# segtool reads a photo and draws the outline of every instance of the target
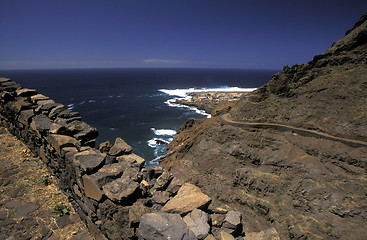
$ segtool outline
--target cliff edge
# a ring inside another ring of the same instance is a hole
[[[284,67],[282,71],[274,75],[270,81],[255,91],[242,97],[232,108],[228,115],[220,116],[211,119],[189,120],[180,129],[171,144],[162,165],[171,170],[176,176],[199,186],[213,199],[212,204],[220,208],[239,211],[243,214],[244,228],[247,236],[274,228],[283,239],[364,239],[367,234],[367,188],[367,142],[367,15],[364,15],[347,34],[322,54],[314,57],[312,61],[305,64]]]

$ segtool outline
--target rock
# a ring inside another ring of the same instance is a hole
[[[151,212],[151,208],[145,206],[143,202],[138,200],[138,201],[133,204],[133,205],[129,210],[128,216],[129,220],[129,226],[132,227],[137,227],[140,221],[141,217],[143,215]]]
[[[180,189],[175,197],[173,198],[164,205],[162,209],[163,211],[184,214],[189,212],[196,208],[202,209],[206,207],[210,204],[211,200],[208,196],[201,192],[201,190],[197,187],[189,183],[185,183]]]
[[[169,172],[166,170],[164,170],[161,176],[158,177],[153,187],[153,190],[165,190],[169,184],[172,179],[173,179],[173,175]]]
[[[46,132],[48,132],[53,122],[46,116],[44,115],[37,115],[33,117],[32,120],[30,127],[35,131],[38,132],[43,135],[46,135]]]
[[[46,100],[50,99],[48,97],[41,94],[35,94],[37,95],[33,95],[31,96],[31,100],[33,103],[37,103],[37,102],[42,100]]]
[[[29,97],[37,94],[37,91],[35,89],[31,89],[23,88],[24,89],[20,89],[16,90],[16,95],[18,96],[25,97]]]
[[[164,191],[157,191],[153,194],[152,201],[152,202],[158,204],[163,205],[169,201],[170,197],[168,192]]]
[[[116,156],[122,155],[123,154],[127,154],[131,153],[132,149],[130,145],[129,145],[122,139],[118,137],[118,139],[117,137],[114,144],[111,148],[109,152],[109,155]]]
[[[219,234],[219,240],[235,240],[235,238],[230,234],[224,231],[221,231]]]
[[[242,239],[245,240],[279,240],[281,239],[278,233],[275,228],[270,228],[265,231],[258,232],[254,232],[246,233],[246,236]]]
[[[79,164],[80,167],[83,172],[91,172],[95,171],[101,167],[104,164],[105,156],[104,154],[91,153],[93,154],[85,154],[75,155],[75,159]]]
[[[50,126],[49,132],[53,134],[65,135],[69,135],[70,133],[66,127],[56,123],[52,123],[51,128]]]
[[[112,144],[108,141],[104,141],[106,142],[103,142],[100,144],[98,149],[103,153],[108,153],[110,150],[112,146]]]
[[[226,215],[223,225],[225,227],[230,229],[234,229],[235,230],[239,228],[242,223],[242,214],[240,212],[236,211],[229,211]]]
[[[210,230],[210,227],[208,223],[209,219],[209,218],[208,214],[198,209],[194,209],[194,210],[183,218],[184,222],[188,225],[189,229],[193,232],[198,239],[205,239],[208,234]]]
[[[210,234],[203,240],[216,240],[216,238],[211,234]]]
[[[161,174],[162,176],[163,171],[164,171],[162,167],[160,166],[151,166],[147,168],[147,171],[145,180],[150,181],[153,179],[157,179]]]
[[[89,175],[83,175],[83,177],[82,177],[85,195],[97,201],[101,200],[103,195],[103,193],[100,186],[94,177]]]
[[[211,217],[212,225],[216,227],[221,227],[224,221],[225,217],[225,215],[221,214],[211,214]]]
[[[127,154],[129,155],[124,155],[117,157],[117,161],[125,161],[129,163],[132,167],[136,167],[140,169],[139,170],[143,168],[145,164],[145,160],[141,157],[135,154]]]
[[[18,199],[15,199],[11,200],[5,203],[5,208],[10,209],[12,209],[18,207],[20,203],[20,200]]]
[[[124,172],[122,176],[122,178],[128,178],[136,182],[141,182],[142,178],[142,176],[140,172],[139,173],[138,169],[129,167],[130,168],[127,168]]]
[[[136,193],[139,188],[139,184],[136,182],[128,178],[120,178],[108,183],[102,187],[105,194],[108,198],[114,201],[121,202],[122,202],[129,199],[130,198]]]
[[[76,120],[66,124],[65,123],[66,127],[76,139],[81,141],[83,143],[93,140],[98,137],[98,132],[96,128],[92,127],[83,121]]]
[[[150,213],[142,216],[141,219],[138,231],[143,238],[147,240],[157,240],[161,239],[180,240],[192,240],[196,239],[195,235],[191,231],[182,219],[179,214],[155,213]]]
[[[28,214],[37,210],[40,206],[38,202],[30,202],[32,203],[27,203],[21,206],[16,208],[15,210],[14,217],[17,218],[25,217]]]
[[[60,150],[63,148],[68,147],[79,147],[80,145],[79,141],[76,140],[76,139],[69,136],[63,135],[54,134],[50,134],[48,137],[48,140],[51,146],[60,154]]]
[[[69,109],[66,109],[62,111],[58,114],[58,116],[56,117],[61,118],[66,118],[64,119],[69,118],[80,117],[80,114]]]
[[[58,115],[60,113],[65,110],[66,110],[65,106],[61,104],[56,104],[57,106],[53,108],[52,109],[49,113],[48,115],[50,118],[51,119],[55,119]]]
[[[34,110],[32,109],[27,109],[29,110],[24,110],[20,112],[20,114],[18,118],[18,121],[25,125],[28,125],[30,121],[30,118],[34,116],[35,114],[34,115]]]

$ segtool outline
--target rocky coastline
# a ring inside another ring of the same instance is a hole
[[[175,99],[172,103],[196,108],[208,114],[215,116],[228,112],[235,103],[242,97],[250,92],[238,92],[208,91],[209,92],[203,91],[205,92],[195,92],[188,94],[188,97],[184,98]]]

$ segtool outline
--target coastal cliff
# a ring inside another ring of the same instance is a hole
[[[274,74],[270,81],[255,91],[245,95],[230,108],[229,114],[216,116],[210,119],[188,120],[180,129],[171,144],[162,165],[173,173],[177,177],[201,187],[204,192],[212,198],[212,204],[224,209],[240,211],[243,215],[244,229],[248,236],[255,232],[264,234],[274,227],[282,239],[365,239],[367,219],[367,131],[367,13],[355,25],[342,39],[336,42],[322,54],[314,57],[309,63],[284,68],[281,72]]]

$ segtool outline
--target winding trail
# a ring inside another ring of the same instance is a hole
[[[367,147],[367,142],[363,141],[345,138],[335,136],[325,133],[313,130],[310,130],[302,128],[295,127],[287,125],[274,123],[258,123],[248,122],[236,121],[232,119],[229,114],[225,114],[219,117],[222,123],[238,127],[263,128],[262,129],[272,128],[280,131],[286,131],[295,133],[303,136],[320,138],[339,142],[354,147]]]

